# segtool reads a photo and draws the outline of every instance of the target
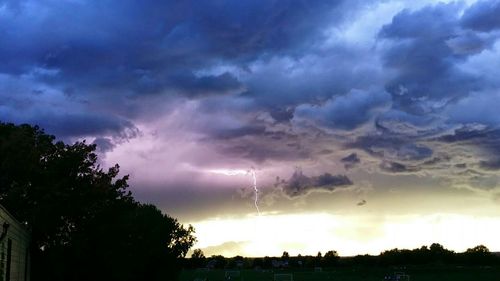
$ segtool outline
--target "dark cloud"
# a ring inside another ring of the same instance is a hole
[[[351,143],[346,144],[348,148],[356,148],[361,149],[373,156],[382,159],[392,159],[404,161],[419,161],[431,157],[433,153],[432,149],[422,144],[415,144],[416,139],[411,139],[411,137],[395,135],[391,135],[387,133],[380,133],[382,134],[377,134],[361,136]]]
[[[430,159],[423,162],[422,165],[423,166],[432,167],[436,165],[441,163],[450,161],[451,159],[451,157],[445,154],[437,157],[434,157]],[[460,163],[455,165],[458,168],[463,168]]]
[[[273,119],[278,122],[287,122],[294,118],[294,114],[295,108],[291,107],[282,107],[278,105],[274,108],[270,108],[270,114]]]
[[[377,160],[379,171],[389,174],[418,175],[424,175],[449,181],[452,186],[460,186],[475,189],[485,189],[485,186],[491,186],[494,179],[490,177],[500,170],[500,135],[498,129],[479,124],[466,124],[459,127],[446,134],[438,130],[437,133],[429,134],[425,131],[419,133],[415,132],[409,135],[394,133],[393,129],[400,126],[391,126],[392,130],[388,130],[384,127],[377,127],[380,133],[367,136],[359,136],[355,142],[350,144],[349,148],[355,148],[365,150],[373,159],[367,159],[366,163],[373,163]],[[403,128],[402,132],[407,131]]]
[[[406,165],[401,163],[388,161],[383,161],[379,166],[382,171],[390,173],[413,173],[418,171],[421,169],[418,167],[414,167]]]
[[[478,37],[470,34],[465,37],[461,36],[459,27],[460,11],[461,6],[455,3],[429,6],[417,11],[404,10],[395,16],[390,24],[383,27],[378,36],[389,41],[388,48],[384,51],[383,58],[385,65],[389,68],[396,70],[398,74],[386,84],[386,88],[391,94],[396,107],[419,115],[434,112],[446,105],[466,96],[472,91],[478,89],[479,85],[478,78],[459,69],[457,65],[470,54],[482,51],[481,47],[485,46]]]
[[[150,85],[145,90],[160,88],[177,77],[218,61],[248,62],[265,55],[293,53],[324,37],[321,32],[325,22],[332,23],[341,21],[346,13],[342,1],[237,1],[200,2],[148,1],[139,3],[134,1],[76,2],[25,1],[28,5],[16,5],[17,13],[7,14],[0,23],[5,27],[0,52],[1,72],[19,74],[27,71],[33,66],[59,70],[59,76],[51,82],[117,87],[121,84],[132,86],[138,90],[145,89],[141,85],[146,79]],[[207,84],[212,87],[215,82],[203,78],[199,81],[180,81],[176,86],[186,85],[186,90]],[[36,8],[45,12],[37,13],[35,19],[31,16]],[[236,82],[229,79],[228,84]]]
[[[66,1],[0,1],[0,118],[4,121],[38,124],[61,138],[91,137],[102,152],[110,151],[124,139],[139,135],[139,127],[152,131],[154,141],[169,143],[170,139],[183,139],[182,143],[199,144],[219,155],[218,163],[232,163],[236,160],[261,165],[298,165],[327,162],[345,156],[339,161],[347,170],[357,167],[386,174],[424,174],[479,185],[490,185],[472,177],[492,176],[500,167],[500,119],[495,105],[500,101],[495,63],[498,59],[499,1],[481,1],[468,8],[464,3],[429,5],[417,10],[401,9],[385,26],[370,28],[372,19],[360,15],[390,3],[373,1],[304,1],[300,0],[240,1]],[[297,171],[290,180],[282,182],[283,190],[290,197],[352,184],[347,176],[326,174],[312,178]],[[207,160],[189,164],[187,153],[180,153],[178,161],[201,168]]]
[[[356,12],[359,5],[366,5],[366,1],[237,1],[200,2],[196,1],[147,1],[143,2],[127,1],[90,2],[86,1],[25,1],[2,1],[0,60],[0,73],[16,79],[26,79],[23,83],[31,91],[38,91],[39,84],[68,95],[59,98],[59,103],[69,103],[69,98],[80,99],[92,107],[97,107],[119,118],[130,120],[144,117],[139,115],[155,116],[159,113],[149,107],[151,96],[179,96],[191,98],[200,98],[216,95],[238,94],[245,90],[247,96],[263,95],[259,104],[266,104],[263,97],[268,94],[255,85],[266,84],[260,77],[254,82],[241,80],[237,72],[245,72],[247,76],[257,73],[250,65],[260,61],[267,62],[276,57],[299,58],[305,56],[311,47],[326,39],[325,29],[339,24]],[[277,98],[263,107],[279,122],[290,120],[293,116],[294,108],[276,102]],[[296,100],[311,84],[309,80],[303,78],[304,84],[287,104],[297,104]],[[331,92],[323,93],[324,86],[320,85],[310,99],[317,95],[331,96]],[[331,80],[331,75],[321,75],[321,81]],[[155,100],[156,104],[172,102],[168,100]],[[288,78],[277,84],[290,83]],[[278,75],[265,73],[269,78]],[[70,129],[65,135],[73,134]],[[36,116],[37,121],[44,116]]]
[[[212,128],[208,133],[210,134],[210,138],[220,140],[224,140],[235,139],[247,136],[261,136],[266,134],[266,127],[261,124],[252,124],[248,125],[244,125],[240,127],[234,128]]]
[[[45,129],[47,133],[56,135],[58,138],[81,137],[107,135],[119,138],[132,138],[138,135],[139,131],[133,123],[125,119],[111,115],[87,112],[62,112],[40,111],[35,110],[24,114],[20,114],[12,111],[3,111],[0,107],[0,112],[3,118],[15,123],[24,123],[35,124]]]
[[[185,73],[175,73],[167,74],[167,78],[154,77],[147,73],[144,73],[137,81],[137,83],[134,88],[141,94],[154,94],[161,93],[166,89],[193,98],[200,96],[220,95],[225,94],[236,93],[243,90],[243,86],[236,77],[227,72],[219,75],[210,75],[197,77],[192,73],[187,72]]]
[[[129,137],[132,137],[136,135],[138,131],[132,123],[126,120],[106,115],[68,114],[64,114],[60,116],[46,115],[47,119],[42,119],[41,124],[48,132],[52,132],[57,135],[62,137],[69,136],[84,136],[104,134],[120,135],[129,133]]]
[[[466,28],[487,32],[500,28],[500,17],[498,16],[500,13],[500,2],[496,0],[492,0],[490,1],[479,1],[466,10],[461,20],[461,24]]]
[[[398,159],[401,159],[409,161],[416,161],[425,159],[430,157],[433,153],[432,149],[426,146],[412,143],[408,144],[406,144],[400,147],[396,155]]]
[[[343,175],[333,175],[326,173],[316,177],[311,177],[304,175],[300,169],[297,169],[293,174],[290,179],[286,180],[280,180],[278,177],[277,181],[276,186],[279,186],[286,195],[290,197],[295,197],[305,195],[313,191],[333,191],[338,187],[342,187],[349,186],[353,184],[351,180],[347,176]]]
[[[97,151],[104,153],[110,151],[116,146],[110,138],[99,137],[94,140],[93,144],[97,145],[96,146]]]
[[[254,137],[240,139],[236,139],[222,143],[216,143],[215,145],[218,151],[228,157],[239,159],[248,159],[257,163],[263,163],[266,161],[300,161],[312,157],[312,153],[310,149],[301,145],[295,141],[285,139],[281,140],[264,137]]]
[[[378,131],[382,134],[397,137],[416,138],[420,138],[424,136],[431,136],[442,132],[439,128],[440,122],[439,118],[435,115],[416,115],[398,110],[392,109],[379,115],[378,116],[375,121],[375,125]]]
[[[493,90],[493,92],[486,91],[474,93],[463,99],[457,103],[450,106],[446,109],[445,114],[447,116],[450,123],[467,124],[469,127],[471,124],[484,125],[492,127],[497,127],[500,123],[500,115],[497,114],[498,110],[496,105],[500,103],[500,92]],[[494,62],[484,61],[483,64],[496,69]],[[496,76],[491,82],[496,83]]]
[[[341,5],[343,1],[317,1],[313,2],[303,1],[241,1],[237,3],[230,1],[222,1],[214,3],[190,3],[196,14],[192,16],[194,25],[209,41],[210,49],[230,57],[252,56],[259,55],[264,51],[270,52],[283,51],[291,48],[296,49],[310,42],[321,37],[321,27],[325,22],[342,20],[342,10],[337,10]]]
[[[382,134],[380,135],[372,135],[360,136],[356,138],[353,142],[345,144],[347,148],[354,148],[361,149],[373,156],[383,158],[387,151],[393,151],[398,149],[396,148],[405,144],[405,140],[400,138],[388,136]]]
[[[500,170],[500,157],[496,156],[496,159],[489,160],[485,161],[480,161],[479,164],[480,168],[484,170],[492,171],[496,171]]]
[[[380,108],[388,105],[390,101],[390,96],[384,92],[370,92],[354,90],[348,94],[336,97],[319,106],[309,105],[301,105],[296,109],[295,114],[298,118],[302,118],[311,120],[319,126],[330,128],[337,128],[347,130],[352,130],[364,124],[371,119]]]
[[[355,167],[361,162],[357,154],[356,153],[352,153],[347,156],[341,159],[341,162],[344,163],[344,166],[346,170],[347,170],[351,169]]]
[[[471,124],[469,125],[465,125],[459,128],[454,130],[453,134],[448,134],[438,137],[437,140],[449,143],[465,142],[469,142],[475,143],[482,142],[487,145],[488,140],[495,140],[500,139],[500,129],[490,128],[486,126],[477,124]]]
[[[363,206],[367,204],[367,201],[364,199],[360,201],[355,205],[359,206]]]
[[[379,80],[383,75],[376,66],[377,61],[367,53],[346,44],[340,44],[327,50],[317,51],[312,47],[303,58],[294,60],[288,57],[275,58],[268,61],[260,61],[251,68],[252,74],[246,80],[247,89],[243,95],[254,99],[259,106],[273,114],[277,121],[288,121],[293,110],[298,111],[297,106],[306,105],[302,110],[307,110],[307,107],[315,107],[312,111],[319,110],[324,106],[331,105],[340,110],[344,107],[348,107],[343,110],[368,108],[368,110],[377,108],[383,100],[391,97],[382,90],[374,90],[380,82]],[[371,101],[377,102],[373,107],[367,104]],[[285,113],[285,118],[276,114],[280,112]],[[323,112],[327,111],[335,108],[325,108]],[[357,126],[356,122],[349,126]],[[363,97],[368,100],[363,102]],[[367,115],[372,116],[370,111]],[[349,102],[353,103],[349,106]]]

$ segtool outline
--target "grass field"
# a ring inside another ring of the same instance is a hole
[[[311,270],[271,270],[267,271],[245,270],[240,270],[240,278],[233,278],[230,280],[245,281],[274,281],[274,274],[292,273],[294,281],[326,281],[330,280],[347,281],[368,281],[375,280],[379,281],[384,280],[384,276],[388,275],[401,270],[392,268],[369,267],[371,268],[350,268],[326,269],[322,272],[315,272]],[[496,267],[408,267],[403,271],[410,276],[410,281],[500,281],[500,266]],[[226,270],[211,270],[207,271],[201,270],[186,270],[181,273],[180,281],[191,281],[195,280],[220,281],[224,280]]]

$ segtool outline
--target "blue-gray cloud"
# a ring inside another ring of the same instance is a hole
[[[461,22],[464,27],[480,31],[488,32],[496,29],[500,29],[500,17],[498,16],[500,13],[500,1],[481,1],[475,4],[466,11],[462,17]]]
[[[363,13],[377,7],[382,1],[249,1],[72,1],[32,0],[0,1],[0,120],[38,124],[62,138],[93,136],[103,152],[113,149],[121,139],[139,135],[139,123],[156,126],[172,111],[178,110],[171,119],[185,119],[176,127],[181,134],[188,131],[225,157],[243,159],[256,163],[300,164],[319,158],[340,163],[350,173],[365,168],[388,174],[430,174],[437,177],[466,177],[473,183],[472,177],[495,173],[500,167],[499,119],[496,112],[500,84],[494,67],[476,67],[500,64],[499,28],[500,1],[480,1],[469,6],[463,3],[438,4],[398,11],[374,31],[358,31],[365,26]],[[296,180],[306,179],[307,185],[324,188],[320,179],[297,174]],[[344,177],[332,176],[323,178],[348,183]],[[307,192],[299,183],[296,193]]]
[[[309,105],[302,105],[297,108],[295,112],[296,117],[311,120],[319,126],[323,126],[329,128],[337,128],[347,130],[352,130],[362,125],[374,117],[379,109],[390,104],[390,96],[384,92],[370,92],[353,90],[349,94],[337,97],[319,106]]]
[[[176,95],[194,98],[225,94],[237,94],[246,89],[234,73],[203,74],[201,70],[222,64],[230,64],[244,71],[254,61],[279,56],[302,57],[309,47],[325,39],[324,28],[343,21],[361,1],[303,1],[220,1],[214,2],[178,1],[111,1],[103,2],[81,1],[1,1],[0,34],[0,73],[15,78],[23,77],[23,84],[36,90],[35,84],[42,84],[57,90],[92,106],[106,106],[109,112],[132,122],[138,112],[142,114],[158,114],[152,110],[140,110],[142,96],[159,95]],[[274,116],[278,119],[286,119],[286,113],[281,106],[275,106]],[[7,108],[13,105],[3,103]],[[17,121],[15,116],[9,121]],[[43,116],[33,118],[41,120]]]
[[[58,69],[65,78],[78,80],[78,75],[85,74],[85,82],[100,82],[103,86],[111,79],[125,80],[131,78],[141,78],[141,71],[149,71],[155,74],[173,74],[184,71],[191,71],[221,60],[232,60],[247,62],[268,54],[281,53],[292,54],[322,38],[322,28],[325,23],[333,23],[342,20],[344,12],[342,1],[220,1],[216,2],[176,1],[148,2],[122,1],[94,2],[88,1],[21,1],[16,5],[7,4],[1,22],[3,26],[1,52],[2,71],[6,73],[22,73],[34,66]]]
[[[133,138],[140,132],[131,121],[107,114],[82,111],[76,112],[57,112],[40,109],[41,110],[26,111],[20,114],[5,107],[0,106],[0,116],[5,120],[19,124],[23,123],[36,124],[43,128],[48,134],[53,134],[62,139],[67,139],[75,137],[84,137],[104,135],[109,135],[114,136],[120,139]]]
[[[383,27],[379,33],[379,37],[389,41],[388,48],[382,53],[385,66],[396,71],[397,75],[386,84],[386,88],[392,95],[396,107],[415,114],[428,114],[440,109],[444,106],[466,96],[471,92],[480,88],[478,77],[464,72],[457,67],[470,53],[462,51],[455,52],[454,48],[459,49],[459,45],[471,44],[467,37],[462,37],[459,23],[461,6],[455,3],[425,7],[417,11],[404,10],[395,16],[390,24]],[[472,44],[475,52],[481,52],[487,45],[475,42]],[[478,37],[468,34],[470,38],[479,41]],[[450,47],[450,43],[456,47]],[[460,46],[463,49],[468,47]]]

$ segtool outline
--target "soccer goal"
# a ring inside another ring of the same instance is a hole
[[[293,281],[293,274],[274,274],[274,281]]]
[[[396,272],[394,275],[396,281],[410,281],[410,275],[406,274],[402,272]]]

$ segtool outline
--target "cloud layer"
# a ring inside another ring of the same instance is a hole
[[[279,183],[284,194],[291,198],[358,183],[360,175],[429,177],[447,186],[481,192],[498,193],[500,162],[500,126],[496,105],[500,100],[500,80],[496,77],[500,63],[500,1],[433,3],[429,1],[282,1],[141,1],[0,1],[0,121],[37,124],[66,141],[87,137],[97,144],[107,162],[120,161],[125,170],[137,173],[137,185],[174,189],[186,185],[200,186],[206,169],[259,167],[263,182],[271,187],[274,177],[290,178]],[[311,177],[285,167],[301,166]]]

